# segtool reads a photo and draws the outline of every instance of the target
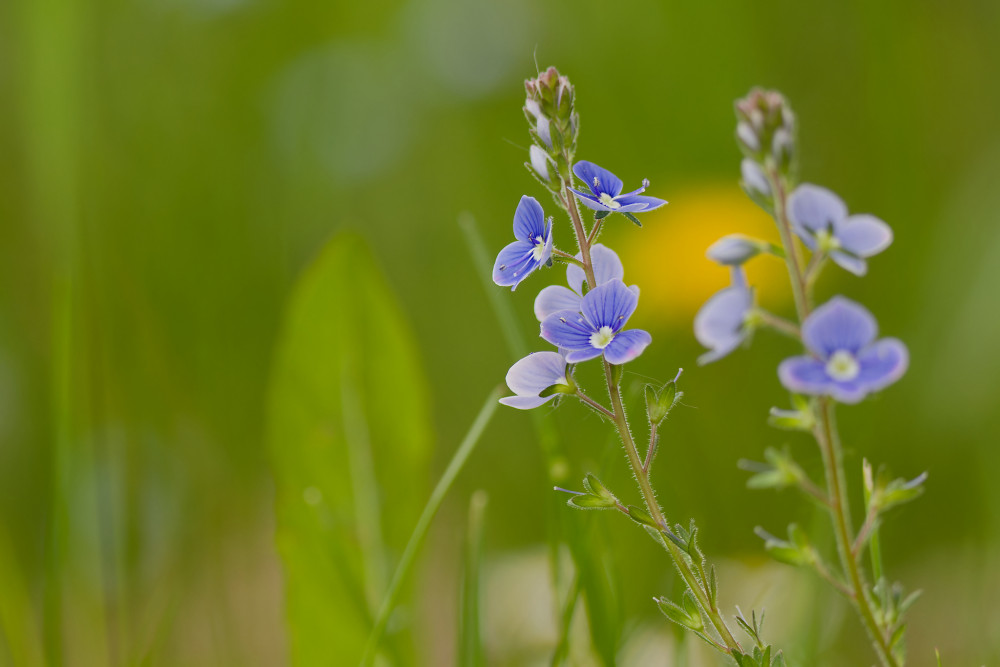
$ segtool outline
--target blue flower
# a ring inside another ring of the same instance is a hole
[[[866,214],[848,216],[847,207],[839,197],[828,189],[810,184],[802,184],[790,195],[788,203],[789,217],[797,234],[811,251],[825,251],[838,265],[860,277],[867,272],[866,258],[879,253],[887,248],[893,240],[891,228],[877,217]]]
[[[747,285],[745,274],[741,266],[733,266],[732,271],[732,285],[716,293],[703,305],[694,320],[694,330],[697,341],[710,350],[698,358],[698,363],[703,365],[717,360],[727,355],[739,346],[749,334],[749,329],[744,323],[753,304],[752,292]]]
[[[552,223],[545,220],[542,207],[532,196],[522,196],[515,212],[513,224],[514,235],[518,240],[508,245],[498,254],[493,271],[493,281],[500,286],[511,286],[512,290],[534,270],[550,260],[553,248]]]
[[[603,212],[633,213],[653,210],[667,203],[666,200],[640,195],[650,183],[644,179],[642,187],[630,193],[622,194],[623,182],[612,173],[588,161],[578,161],[573,168],[574,174],[590,188],[590,193],[572,190],[584,205],[596,211]]]
[[[563,356],[557,352],[545,351],[530,354],[516,362],[509,370],[506,376],[506,384],[517,395],[500,399],[500,403],[519,409],[532,409],[550,401],[561,393],[568,393],[559,389],[569,390],[572,386],[566,374],[567,363]]]
[[[567,268],[567,281],[569,288],[557,285],[548,286],[540,291],[534,302],[534,310],[537,320],[542,321],[555,312],[562,310],[572,310],[580,313],[583,296],[583,285],[586,277],[583,268],[571,263]],[[624,272],[623,265],[615,252],[602,244],[595,244],[591,249],[590,255],[597,285],[613,280],[623,280]],[[630,288],[638,297],[639,289],[636,285]],[[575,257],[582,262],[582,256],[579,252]]]
[[[812,356],[798,356],[783,360],[778,369],[779,378],[785,387],[796,393],[812,395],[828,395],[843,403],[857,403],[868,394],[892,384],[904,374],[908,365],[908,350],[902,342],[894,338],[877,339],[877,323],[869,311],[851,300],[838,296],[817,309],[807,317],[802,326],[803,341]]]
[[[584,296],[579,310],[567,309],[550,314],[541,324],[541,337],[567,352],[566,361],[570,363],[578,363],[603,355],[609,363],[617,365],[623,364],[637,357],[651,341],[651,336],[645,331],[636,329],[623,331],[625,324],[637,306],[638,295],[627,287],[619,278],[597,286]]]

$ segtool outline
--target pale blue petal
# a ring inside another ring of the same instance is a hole
[[[618,212],[641,212],[650,211],[668,203],[666,200],[644,195],[623,195],[614,200],[622,206],[614,211]]]
[[[626,363],[640,355],[651,342],[651,335],[643,330],[634,329],[619,332],[604,349],[604,357],[611,364],[618,365]]]
[[[778,367],[779,379],[784,387],[795,393],[811,395],[819,395],[827,393],[835,382],[827,374],[824,362],[809,356],[797,356],[783,360]]]
[[[874,340],[877,334],[877,323],[869,311],[859,304],[841,296],[836,296],[807,317],[802,326],[802,334],[805,345],[815,355],[825,360],[836,351],[842,350],[855,354]]]
[[[699,358],[699,364],[710,363],[730,353],[743,342],[747,334],[743,325],[748,311],[752,304],[752,296],[745,284],[745,278],[741,270],[733,270],[733,286],[724,289],[712,296],[699,311],[694,320],[694,332],[697,340],[710,351]]]
[[[506,376],[506,382],[509,388],[516,394],[520,396],[531,396],[536,395],[555,384],[566,384],[566,361],[558,352],[544,351],[530,354],[516,362],[509,370]]]
[[[605,283],[596,287],[583,297],[582,312],[596,330],[606,325],[616,332],[621,330],[637,306],[638,297],[619,280]]]
[[[566,357],[568,363],[581,363],[600,356],[602,354],[602,350],[592,346],[591,347],[570,351]]]
[[[748,158],[744,158],[741,163],[741,174],[744,185],[748,188],[767,196],[771,195],[770,185],[766,176],[760,166],[754,161]]]
[[[580,202],[586,206],[586,207],[596,211],[611,211],[615,210],[602,203],[592,195],[580,192],[574,189],[571,189],[577,196]]]
[[[623,280],[624,275],[624,271],[622,263],[616,252],[602,244],[595,244],[591,249],[591,259],[597,285],[614,280]]]
[[[884,388],[897,381],[907,371],[909,359],[907,347],[900,340],[893,338],[885,338],[866,348],[860,352],[857,358],[860,368],[859,373],[856,380],[864,385],[868,391],[877,391]]]
[[[554,285],[546,287],[540,291],[534,302],[534,314],[540,322],[553,313],[564,310],[580,311],[582,298],[566,287]]]
[[[504,405],[515,408],[525,410],[536,408],[556,398],[557,394],[552,394],[546,397],[532,396],[515,396],[500,398],[499,402]]]
[[[893,235],[891,228],[882,220],[869,214],[860,214],[848,217],[837,233],[837,238],[840,242],[843,249],[859,257],[870,257],[883,251],[892,243]]]
[[[521,197],[514,215],[513,229],[515,237],[521,241],[532,242],[538,237],[544,237],[546,233],[544,215],[541,205],[532,197],[526,195]]]
[[[608,194],[612,197],[616,197],[622,192],[623,184],[618,177],[609,171],[589,161],[577,161],[573,168],[573,172],[582,182],[588,186],[597,197],[604,193]]]
[[[841,223],[847,217],[847,209],[844,203],[838,196],[828,189],[812,184],[802,184],[793,192],[788,201],[788,208],[789,216],[793,224],[813,232],[830,228],[836,231]]]
[[[840,250],[834,250],[830,252],[830,258],[837,264],[854,275],[863,276],[867,273],[867,264],[866,260]]]

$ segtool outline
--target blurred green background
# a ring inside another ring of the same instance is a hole
[[[704,549],[722,566],[724,602],[767,608],[771,637],[796,664],[859,665],[872,660],[858,622],[810,573],[768,563],[752,530],[758,523],[779,534],[790,520],[821,527],[823,519],[791,494],[749,492],[735,462],[787,442],[813,471],[820,463],[808,440],[766,428],[767,409],[786,402],[774,369],[790,345],[769,335],[711,367],[697,368],[691,321],[699,305],[728,278],[703,258],[704,248],[724,232],[766,233],[766,222],[739,191],[732,102],[756,84],[781,89],[799,115],[802,177],[840,192],[853,212],[873,211],[891,224],[897,239],[862,280],[831,270],[818,289],[859,299],[876,313],[883,331],[909,343],[912,369],[891,391],[839,413],[856,493],[862,456],[908,477],[930,470],[927,495],[897,511],[882,533],[889,574],[926,593],[910,617],[911,664],[931,664],[937,646],[947,665],[1000,664],[1000,351],[1000,125],[1000,4],[988,1],[629,3],[438,0],[363,3],[248,0],[14,0],[0,4],[0,651],[1,664],[274,665],[289,660],[281,566],[274,542],[274,477],[265,436],[270,370],[292,286],[330,237],[349,229],[367,241],[416,338],[432,417],[430,460],[404,501],[418,509],[486,396],[513,363],[456,219],[471,212],[492,253],[509,242],[512,213],[522,193],[555,208],[521,166],[527,157],[522,80],[554,63],[576,85],[582,124],[579,155],[618,172],[628,186],[650,177],[650,194],[671,200],[639,230],[617,221],[602,238],[624,256],[627,280],[644,290],[635,321],[655,338],[625,380],[635,400],[646,376],[666,381],[684,366],[685,408],[671,418],[653,477],[668,516],[699,521]],[[500,410],[432,529],[408,597],[412,661],[443,666],[455,660],[461,555],[470,493],[488,491],[483,590],[485,651],[492,664],[545,664],[554,640],[545,543],[564,500],[552,493],[530,415]],[[674,586],[667,561],[646,536],[618,516],[579,512],[568,520],[596,528],[619,594],[622,664],[672,664],[674,633],[648,599]],[[572,480],[592,470],[625,495],[630,481],[608,428],[569,402],[553,414]],[[537,288],[563,278],[549,270],[510,296],[524,340],[537,347],[531,303]],[[761,258],[756,277],[765,304],[789,309],[780,266]],[[580,665],[592,661],[583,638],[572,651]],[[556,243],[568,248],[569,227],[559,220]]]

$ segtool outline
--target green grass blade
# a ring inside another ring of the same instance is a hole
[[[480,489],[471,496],[469,507],[468,530],[464,555],[459,636],[459,657],[458,664],[462,667],[479,667],[484,664],[484,659],[481,638],[480,610],[481,572],[486,508],[488,503],[488,494]]]
[[[450,461],[428,500],[412,533],[397,567],[366,644],[362,661],[363,666],[372,664],[388,620],[397,602],[399,594],[414,564],[416,556],[434,517],[448,491],[478,442],[497,406],[501,392],[496,388],[487,398],[466,435]]]

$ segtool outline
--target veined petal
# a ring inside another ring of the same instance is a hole
[[[602,350],[591,346],[587,348],[570,351],[566,356],[567,362],[577,364],[598,357],[602,354]]]
[[[514,287],[537,267],[538,263],[533,258],[533,244],[525,241],[515,241],[501,250],[496,259],[493,271],[493,281],[500,286],[510,286]]]
[[[596,282],[599,285],[612,280],[623,280],[624,270],[621,261],[615,252],[602,244],[595,244],[591,249],[591,260]],[[579,295],[583,294],[583,284],[586,278],[583,268],[575,264],[568,264],[567,269],[567,282],[572,290]],[[575,258],[582,263],[582,253],[577,253]]]
[[[566,287],[558,285],[553,285],[544,288],[540,291],[534,302],[534,314],[540,322],[553,313],[564,310],[580,311],[583,298]]]
[[[882,220],[872,215],[866,214],[849,216],[837,232],[837,238],[844,249],[857,256],[863,258],[872,256],[883,251],[892,243],[893,237],[891,228]]]
[[[597,211],[610,211],[614,210],[599,201],[597,198],[590,194],[581,192],[571,188],[571,190],[578,198],[580,202],[588,208]]]
[[[551,314],[542,321],[540,327],[540,336],[557,347],[575,351],[592,348],[590,341],[591,336],[596,330],[579,312],[570,310],[563,310]]]
[[[640,355],[652,340],[650,334],[643,330],[634,329],[619,332],[604,349],[604,357],[609,363],[617,365],[624,364]]]
[[[816,185],[805,183],[796,188],[789,198],[788,203],[789,216],[793,224],[815,232],[823,229],[832,228],[835,232],[847,215],[847,207],[838,196],[828,189]]]
[[[622,207],[614,210],[618,212],[641,212],[650,211],[668,203],[666,200],[644,195],[623,195],[615,199]]]
[[[813,357],[807,356],[797,356],[783,360],[778,368],[779,379],[784,387],[795,393],[811,395],[819,395],[827,393],[835,382],[827,373],[824,362]]]
[[[869,391],[877,391],[884,388],[897,381],[907,371],[909,359],[907,347],[900,340],[893,338],[886,338],[878,341],[860,352],[857,358],[860,368],[856,380],[860,383]]]
[[[546,397],[532,396],[518,396],[504,397],[498,400],[502,404],[511,407],[524,410],[532,409],[540,406],[554,399],[558,394],[552,394]]]
[[[861,305],[842,296],[836,296],[809,315],[802,325],[802,334],[805,345],[815,355],[825,360],[836,351],[843,350],[855,355],[875,339],[877,332],[877,323],[869,311]]]
[[[594,194],[599,198],[601,194],[607,193],[612,197],[617,197],[622,191],[623,183],[615,174],[589,161],[577,161],[573,168],[574,174],[591,189]]]
[[[638,300],[637,295],[624,285],[622,281],[616,280],[605,283],[594,288],[583,297],[582,312],[592,326],[596,329],[606,326],[617,332],[621,330],[637,306]]]
[[[536,237],[544,236],[546,232],[545,227],[544,213],[540,204],[532,197],[525,195],[520,199],[514,215],[513,229],[515,237],[520,241],[533,242]]]
[[[864,276],[867,272],[867,263],[865,259],[861,258],[840,250],[834,250],[830,252],[830,258],[837,264],[852,274],[859,276]]]
[[[550,351],[543,351],[530,354],[516,362],[509,370],[506,376],[506,382],[509,388],[516,394],[520,396],[531,396],[536,395],[552,385],[567,383],[566,374],[566,361],[559,353]]]

